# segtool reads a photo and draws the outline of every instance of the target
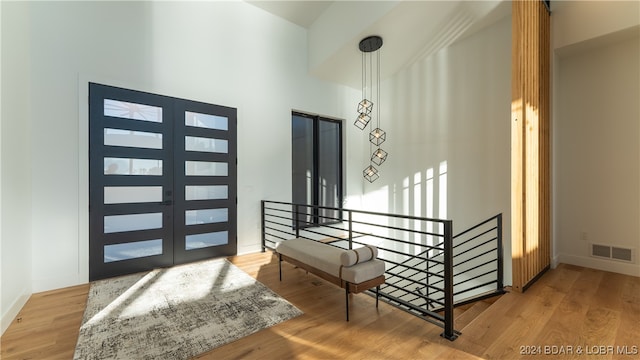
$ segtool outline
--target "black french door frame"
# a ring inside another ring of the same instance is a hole
[[[237,111],[233,108],[97,84],[89,82],[89,275],[90,281],[215,257],[234,255],[237,251]],[[106,101],[117,101],[158,108],[162,118],[160,122],[133,120],[121,117],[105,115]],[[122,146],[104,143],[108,130],[135,132],[139,134],[153,134],[162,138],[161,145],[148,147],[133,145]],[[161,225],[127,231],[109,231],[104,219],[133,215],[152,216],[157,223],[161,213]],[[107,259],[106,247],[151,242],[156,250],[161,240],[161,249],[150,254],[115,260]],[[125,200],[121,202],[105,201],[107,189],[154,189],[157,197],[150,201]],[[121,169],[111,173],[107,167],[108,159],[120,161],[157,161],[160,168],[141,175]],[[186,111],[205,116],[211,115],[227,121],[224,129],[209,128],[198,126],[186,126]],[[214,141],[224,141],[227,145],[224,152],[203,152],[199,150],[186,151],[185,137]],[[187,213],[227,209],[223,220],[211,222],[206,221],[186,223]],[[217,163],[224,165],[220,174],[187,174],[188,162],[195,165]],[[188,238],[208,234],[221,234],[227,237],[218,243],[187,244]],[[206,196],[187,200],[185,192],[191,187]],[[208,198],[210,188],[215,188],[222,196]]]

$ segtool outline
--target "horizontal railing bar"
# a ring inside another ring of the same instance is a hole
[[[270,226],[265,225],[264,228],[270,230],[276,231],[280,233],[283,233],[291,235],[295,235],[296,234],[292,232],[288,232],[291,230],[291,227],[286,227],[287,230]]]
[[[400,289],[405,293],[397,297],[399,298],[403,298],[406,302],[412,303],[418,300],[421,302],[427,303],[432,302],[436,302],[436,300],[428,297],[425,295],[416,293],[405,289]],[[410,296],[408,295],[413,295],[412,299],[405,299],[405,297]],[[440,305],[444,305],[443,303],[439,302],[437,303]]]
[[[384,261],[391,264],[396,265],[400,265],[402,264],[398,263],[392,260],[388,259],[380,258]],[[439,274],[435,274],[433,275],[437,275]],[[403,266],[404,266],[406,265],[401,265]]]
[[[422,251],[418,254],[414,255],[415,257],[421,260],[425,259],[422,256],[426,254],[429,250],[430,249],[427,249]],[[406,263],[411,260],[413,260],[413,258],[412,258],[404,260],[401,264],[396,265],[390,269],[388,270],[393,270],[393,269]]]
[[[495,240],[497,240],[497,237],[495,237],[473,247],[457,254],[456,256],[459,256],[467,253],[480,247],[490,243]]]
[[[393,284],[386,284],[385,282],[385,287],[390,286],[404,291],[407,293],[412,293],[413,295],[417,295],[416,294],[403,288],[401,288]],[[427,297],[423,295],[419,295],[423,297],[423,299],[427,300],[427,299],[440,305],[444,305],[445,304],[437,299],[427,298]],[[381,294],[385,294],[385,292],[381,290]]]
[[[378,249],[401,255],[407,256],[411,257],[413,255],[411,255],[394,250],[378,246]],[[438,260],[427,258],[418,258],[418,259],[431,262],[439,265],[443,265],[443,262]],[[387,260],[395,264],[399,264],[398,263]]]
[[[440,291],[444,291],[444,289],[442,288],[435,287],[429,284],[426,284],[423,282],[412,279],[406,277],[393,274],[390,274],[390,275],[401,278],[401,279],[409,282],[415,284],[419,285],[422,287],[427,287],[436,290]],[[409,290],[406,291],[410,292]]]
[[[317,231],[306,229],[303,230],[300,230],[300,232],[305,232],[314,234],[319,235],[326,237],[340,239],[332,235],[325,233]]]
[[[293,233],[283,230],[267,226],[265,226],[265,229],[276,231],[280,233],[283,233],[295,236],[295,233]]]
[[[457,283],[454,283],[454,285],[458,285],[468,281],[474,280],[478,278],[486,275],[492,273],[497,272],[496,268],[491,270],[483,274],[478,276],[474,276],[470,278],[468,278]],[[433,283],[431,284],[435,285],[443,282],[443,280],[437,280]],[[454,278],[462,275],[461,273],[457,273]]]
[[[389,287],[393,287],[394,288],[390,291],[386,288],[387,293],[392,294],[399,292],[401,292],[406,295],[401,295],[401,297],[403,297],[410,294],[415,295],[414,300],[418,298],[425,299],[429,299],[429,296],[427,295],[420,294],[419,296],[402,287],[398,286],[397,283],[388,283]],[[441,293],[441,291],[435,291],[437,292],[432,292],[431,294]]]
[[[380,239],[393,241],[409,245],[425,248],[429,250],[442,250],[442,248],[437,246],[424,244],[393,238],[358,231],[354,229],[353,233],[356,233],[362,236],[369,236]],[[380,228],[396,230],[402,231],[413,234],[417,234],[428,235],[438,237],[444,236],[440,234],[424,232],[401,228],[382,226],[375,224],[353,221],[351,223],[359,223],[359,224],[375,226]],[[325,227],[337,230],[347,231],[347,229],[327,225],[317,224],[316,223],[302,220],[297,222],[309,225],[317,225],[317,227]],[[292,225],[274,222],[269,222],[284,226],[290,226]],[[269,216],[286,219],[290,219],[274,215],[267,215]],[[301,228],[300,231],[311,231],[307,228]],[[304,216],[312,216],[308,214],[303,213]],[[330,218],[334,220],[338,218]]]
[[[265,222],[265,230],[268,226],[269,229],[273,229],[277,231],[281,231],[277,229],[285,229],[293,231],[294,230],[291,226],[291,225],[277,223],[275,222]],[[275,227],[275,226],[279,226],[280,227]]]
[[[477,239],[497,229],[497,227],[495,227],[493,228],[488,230],[474,237],[468,239],[454,246],[454,249],[460,246],[464,245]],[[497,239],[497,234],[496,236],[492,239]]]
[[[477,258],[471,258],[461,263],[455,265],[460,265],[473,260],[477,260]],[[492,260],[481,264],[479,265],[481,266],[475,266],[478,267],[483,266],[497,260],[495,259]],[[495,250],[496,249],[492,249],[487,252],[484,253],[477,257],[479,257],[485,255]],[[465,272],[462,272],[462,273],[458,273],[454,275],[457,276],[463,273]],[[438,274],[443,272],[443,270],[442,270],[438,272]],[[438,280],[438,282],[442,281],[443,280]]]
[[[291,209],[281,209],[275,208],[265,207],[265,214],[269,214],[270,213],[266,211],[268,210],[276,212],[283,212],[293,214],[293,210]]]
[[[434,290],[425,294],[417,293],[409,289],[408,290],[408,286],[416,286],[416,288],[424,288],[426,287],[424,283],[415,282],[411,282],[403,287],[400,286],[399,283],[407,280],[401,280],[385,282],[388,285],[397,288],[402,291],[406,293],[410,293],[421,298],[430,299],[430,295],[443,292],[443,290],[438,288],[433,288],[432,286],[428,286]]]
[[[441,278],[444,278],[444,276],[439,274],[428,271],[427,270],[419,269],[416,267],[412,267],[404,265],[405,269],[399,272],[393,272],[393,270],[387,270],[386,273],[393,275],[397,274],[399,275],[403,274],[407,272],[414,271],[414,274],[423,274],[427,275],[425,278],[429,277],[427,276],[429,275]]]
[[[347,220],[343,218],[333,217],[322,215],[318,215],[306,213],[299,213],[298,212],[299,216],[304,216],[326,220],[326,219],[330,220],[334,220],[336,221],[332,223],[339,223]],[[306,223],[319,226],[325,226],[325,224],[321,223],[311,222],[305,221]]]
[[[455,302],[455,306],[461,306],[480,301],[493,297],[500,295],[505,294],[505,290],[498,290],[494,289],[494,290],[483,293],[478,295],[474,295],[468,298]]]
[[[431,236],[437,237],[441,237],[445,236],[443,234],[433,233],[416,230],[398,227],[390,226],[385,226],[373,223],[364,222],[360,221],[352,220],[353,225],[354,224],[358,224],[377,227],[378,228],[388,229],[400,231],[412,234],[430,235]]]
[[[286,224],[274,221],[265,221],[265,227],[268,223],[268,225],[276,225],[281,226],[288,229],[293,229],[291,225],[292,224]]]
[[[497,262],[497,259],[492,259],[488,261],[480,264],[473,267],[457,273],[456,275],[461,275],[473,270],[477,269],[490,264],[494,262]],[[493,269],[493,271],[497,271],[497,269]]]
[[[492,273],[496,272],[498,271],[494,269],[490,271],[484,273],[467,279],[454,284],[454,286],[463,284],[464,283],[475,280],[482,277]]]
[[[369,234],[368,236],[379,239],[388,240],[392,241],[396,243],[400,243],[402,244],[414,246],[420,248],[426,248],[429,250],[443,250],[440,248],[433,248],[429,245],[422,244],[410,242],[405,240],[401,240],[387,237],[377,235]]]
[[[431,311],[430,310],[421,308],[413,304],[407,302],[401,299],[391,296],[385,296],[385,294],[380,292],[380,296],[386,297],[402,305],[412,309],[421,313],[429,316],[438,320],[444,322],[444,317],[441,315]]]
[[[452,220],[448,220],[425,218],[392,214],[387,214],[365,211],[333,208],[321,206],[317,206],[301,204],[294,204],[292,205],[301,207],[323,209],[335,211],[342,211],[363,214],[400,218],[410,220],[420,220],[428,222],[444,223]],[[353,220],[352,223],[373,226],[381,228],[401,231],[413,234],[417,234],[428,235],[438,237],[443,237],[443,234],[433,233],[410,229],[391,226],[384,226],[377,224]],[[265,206],[265,210],[271,210],[291,213],[292,215],[296,212],[293,210],[286,210],[268,207]],[[330,217],[322,215],[317,215],[318,218],[346,221],[346,219],[340,218]],[[298,212],[298,215],[313,217],[315,215],[304,212]],[[269,201],[264,200],[267,203],[273,203],[290,205],[290,204],[281,202]],[[308,224],[315,224],[306,221],[304,222]]]
[[[338,208],[322,206],[305,204],[298,204],[282,202],[278,201],[265,200],[264,199],[265,203],[269,203],[285,205],[292,206],[305,207],[317,209],[336,210],[340,211],[351,212],[355,214],[362,214],[379,216],[397,218],[407,219],[412,220],[420,220],[433,222],[440,223],[446,223],[452,220],[419,217],[407,215],[403,215],[387,213],[373,212],[372,211],[356,210],[342,208]]]
[[[493,284],[497,282],[497,280],[495,280],[482,284],[466,289],[463,290],[458,292],[454,292],[454,296],[480,288]]]
[[[496,250],[496,248],[493,248],[483,253],[476,256],[460,262],[454,265],[456,266],[459,266],[466,263],[471,261],[476,260],[481,257],[492,252]]]
[[[469,228],[454,236],[453,237],[454,240],[459,237],[471,231],[488,223],[496,219],[501,215],[499,214],[498,214],[476,225]]]
[[[283,241],[287,240],[287,239],[274,234],[264,234],[267,235],[274,237],[275,237]],[[274,243],[275,245],[276,241],[268,239],[265,239],[265,241],[269,241]]]
[[[419,256],[421,254],[415,255],[399,252],[392,250],[386,248],[378,247],[378,249],[380,249],[392,252],[394,251],[398,254],[404,255],[405,256],[409,258],[402,261],[404,262],[400,263],[392,262],[395,264],[400,265],[412,260],[416,259],[422,261],[420,262],[425,262],[434,263],[439,265],[443,265],[443,261],[437,260],[433,257],[429,258]],[[353,241],[354,244],[357,244],[365,246],[369,244],[359,242],[357,241]]]
[[[420,269],[419,271],[417,268],[407,266],[404,270],[398,272],[394,272],[389,270],[385,271],[386,274],[393,276],[405,276],[404,274],[408,272],[410,272],[412,273],[408,275],[410,276],[413,276],[419,273]]]
[[[271,220],[266,219],[267,217],[274,218],[290,220],[293,222],[293,220],[291,217],[279,215],[268,213],[265,214],[265,222],[269,222],[273,221]]]
[[[394,273],[390,271],[386,271],[387,274],[392,275],[398,275],[403,273],[404,272],[412,270],[416,272],[414,273],[433,276],[441,278],[444,278],[444,276],[438,273],[436,273],[423,269],[421,269],[406,267],[409,268],[399,273]]]

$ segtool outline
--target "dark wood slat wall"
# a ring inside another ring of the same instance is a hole
[[[511,166],[512,202],[511,206],[512,226],[513,288],[518,291],[522,291],[550,266],[551,253],[550,158],[549,124],[550,118],[550,15],[542,1],[536,0],[512,2],[512,65]]]

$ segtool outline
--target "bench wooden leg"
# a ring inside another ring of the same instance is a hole
[[[278,254],[279,262],[278,260],[279,266],[279,280],[282,281],[282,271],[281,267],[282,261],[282,255],[280,254]]]
[[[349,283],[347,282],[344,284],[346,285],[345,287],[346,311],[346,320],[348,323],[349,319]]]

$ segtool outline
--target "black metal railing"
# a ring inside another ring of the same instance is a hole
[[[488,296],[487,283],[495,285],[493,292],[502,291],[502,272],[501,215],[496,216],[453,237],[453,221],[384,213],[324,207],[273,201],[262,201],[261,211],[262,227],[262,249],[274,249],[277,242],[299,237],[323,242],[346,249],[366,245],[375,245],[378,249],[378,257],[386,263],[386,283],[380,287],[380,299],[399,308],[440,326],[444,329],[442,336],[453,341],[460,333],[454,329],[453,309],[456,303],[468,302],[475,298]]]
[[[454,236],[453,240],[454,306],[459,306],[504,293],[503,276],[502,222],[502,214],[498,214]],[[435,273],[442,273],[444,269],[440,268]],[[436,285],[443,280],[436,280]],[[434,303],[433,308],[438,307]]]

